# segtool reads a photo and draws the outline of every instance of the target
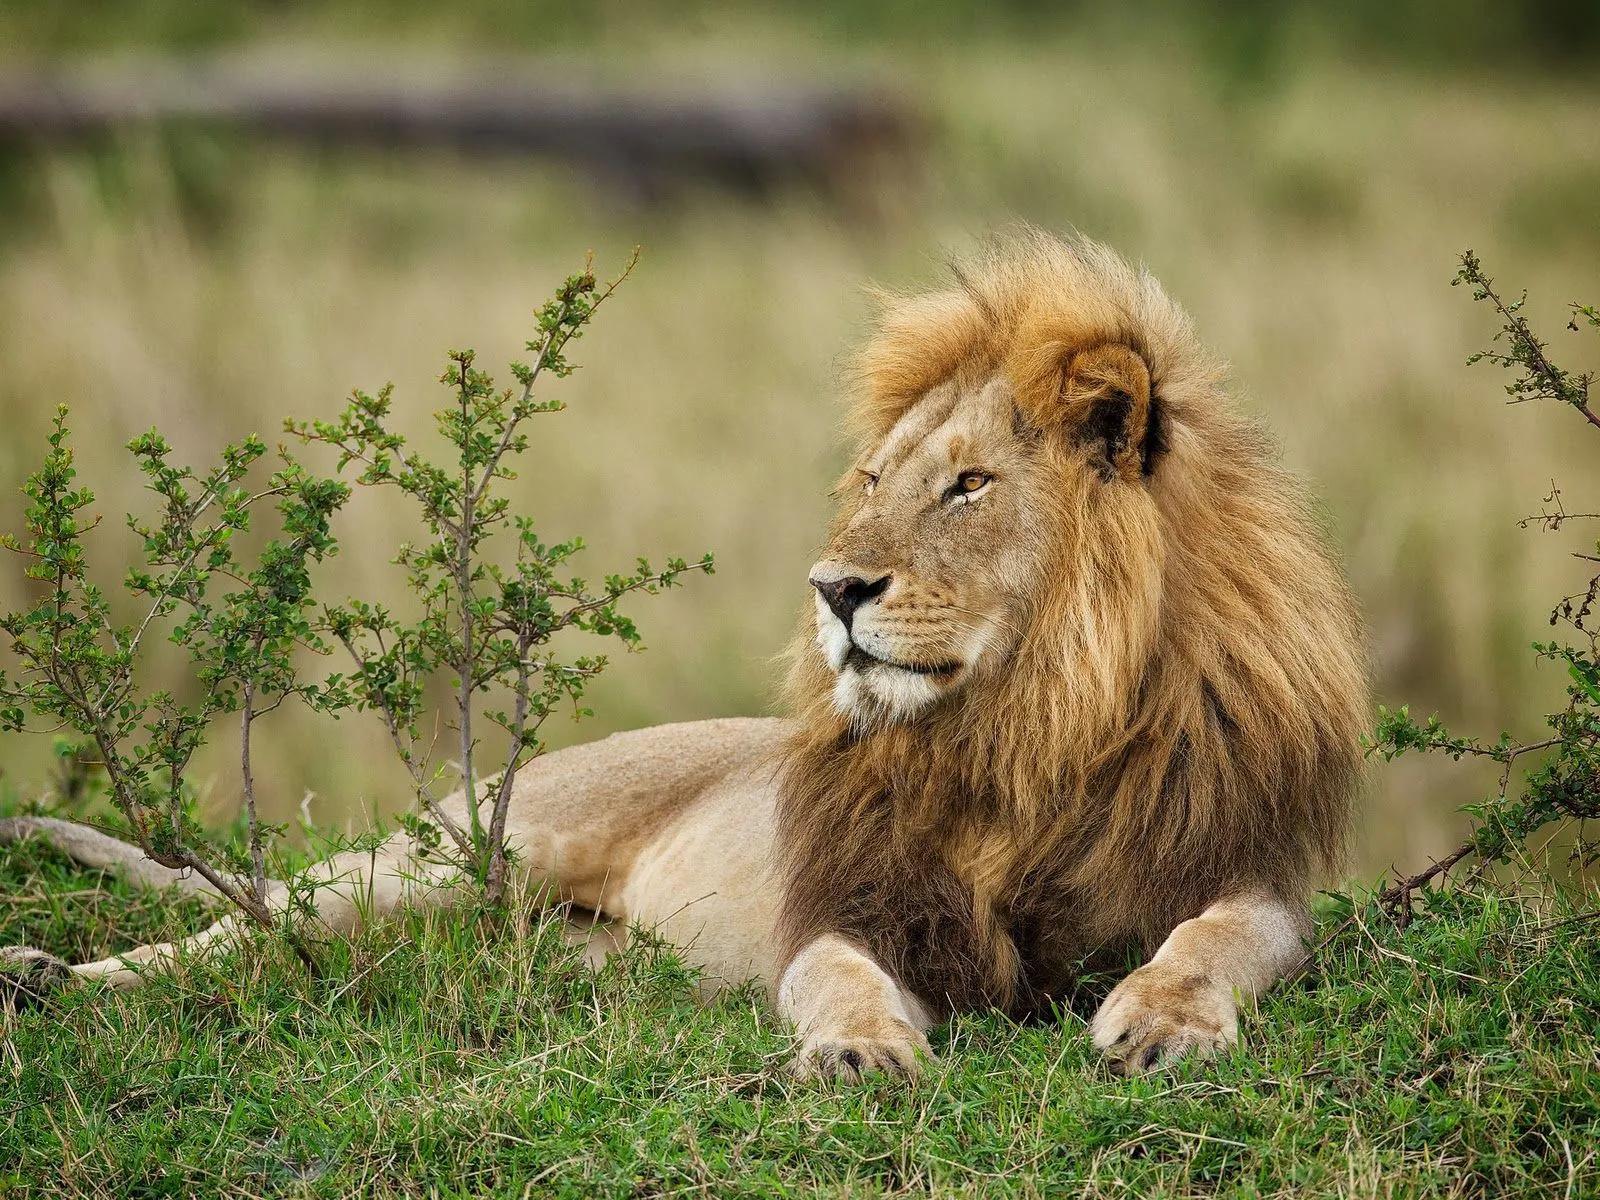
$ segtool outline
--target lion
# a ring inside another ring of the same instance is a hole
[[[637,730],[539,757],[518,771],[506,837],[527,891],[622,927],[651,926],[697,968],[707,990],[757,979],[796,1034],[795,1072],[849,1083],[877,1071],[914,1079],[932,1055],[926,1033],[951,1014],[979,1010],[1046,1019],[1071,997],[1084,970],[1142,962],[1115,985],[1088,1024],[1093,1043],[1119,1071],[1140,1072],[1236,1043],[1239,1010],[1301,961],[1313,887],[1344,861],[1368,694],[1362,633],[1350,595],[1300,488],[1277,464],[1268,438],[1229,403],[1220,368],[1156,280],[1095,241],[1022,230],[955,267],[950,284],[923,294],[883,294],[875,328],[858,358],[857,447],[823,557],[808,571],[811,605],[791,652],[790,719],[717,719]],[[404,834],[317,867],[316,917],[337,934],[406,905],[446,905],[470,893],[458,874]],[[70,967],[37,951],[12,951],[14,970],[133,986],[147,969],[238,942],[242,920],[230,915],[192,938]],[[132,864],[146,881],[170,877],[119,842],[70,826],[20,818],[0,829],[0,841],[42,832],[89,862]]]

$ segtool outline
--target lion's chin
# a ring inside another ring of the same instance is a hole
[[[949,694],[971,673],[984,647],[980,641],[960,660],[930,663],[903,662],[871,652],[855,642],[844,625],[818,602],[816,642],[835,677],[832,700],[835,710],[860,727],[881,722],[902,722],[912,719]]]
[[[865,665],[848,660],[837,674],[833,694],[835,710],[859,723],[867,723],[877,720],[893,722],[908,721],[947,695],[965,669],[959,665],[935,671],[915,671],[869,659]]]

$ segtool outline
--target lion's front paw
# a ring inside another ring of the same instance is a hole
[[[896,1020],[870,1030],[838,1029],[811,1033],[803,1041],[788,1069],[798,1078],[855,1083],[875,1072],[914,1081],[920,1074],[922,1058],[934,1058],[924,1035],[908,1023]]]
[[[70,967],[64,960],[40,950],[25,946],[0,947],[0,1002],[19,1007],[36,1005],[76,981]]]
[[[1145,1071],[1177,1061],[1190,1053],[1205,1058],[1237,1041],[1236,1004],[1230,987],[1206,974],[1152,962],[1130,973],[1109,995],[1091,1022],[1090,1030],[1095,1046],[1103,1053],[1114,1070],[1126,1074]]]

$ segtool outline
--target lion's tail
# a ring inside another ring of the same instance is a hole
[[[197,873],[169,868],[148,858],[140,848],[83,824],[51,817],[27,816],[0,819],[0,846],[15,844],[34,837],[46,842],[81,865],[115,871],[128,882],[153,890],[177,889],[190,894],[213,897],[218,895],[216,888]]]
[[[308,868],[300,880],[309,891],[317,923],[333,935],[348,936],[370,920],[382,919],[402,904],[450,905],[469,891],[454,864],[415,854],[409,838],[397,834],[375,847],[343,852]],[[137,986],[146,969],[167,967],[180,958],[209,956],[237,944],[253,924],[240,912],[225,912],[210,927],[174,942],[143,945],[95,962],[71,964],[43,951],[27,947],[0,947],[0,1007],[40,1000],[59,987],[83,980],[96,980],[118,988]],[[149,888],[178,888],[193,895],[216,896],[215,889],[203,880],[152,862],[139,848],[82,825],[51,818],[26,817],[0,820],[0,845],[38,836],[82,864],[121,871],[124,877]],[[295,902],[286,883],[269,881],[266,906],[276,916],[287,914]]]

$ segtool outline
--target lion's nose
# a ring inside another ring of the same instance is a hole
[[[893,577],[887,574],[870,583],[859,577],[852,576],[836,580],[823,580],[814,578],[810,580],[831,610],[848,629],[851,625],[853,616],[857,609],[881,596],[887,589]]]

